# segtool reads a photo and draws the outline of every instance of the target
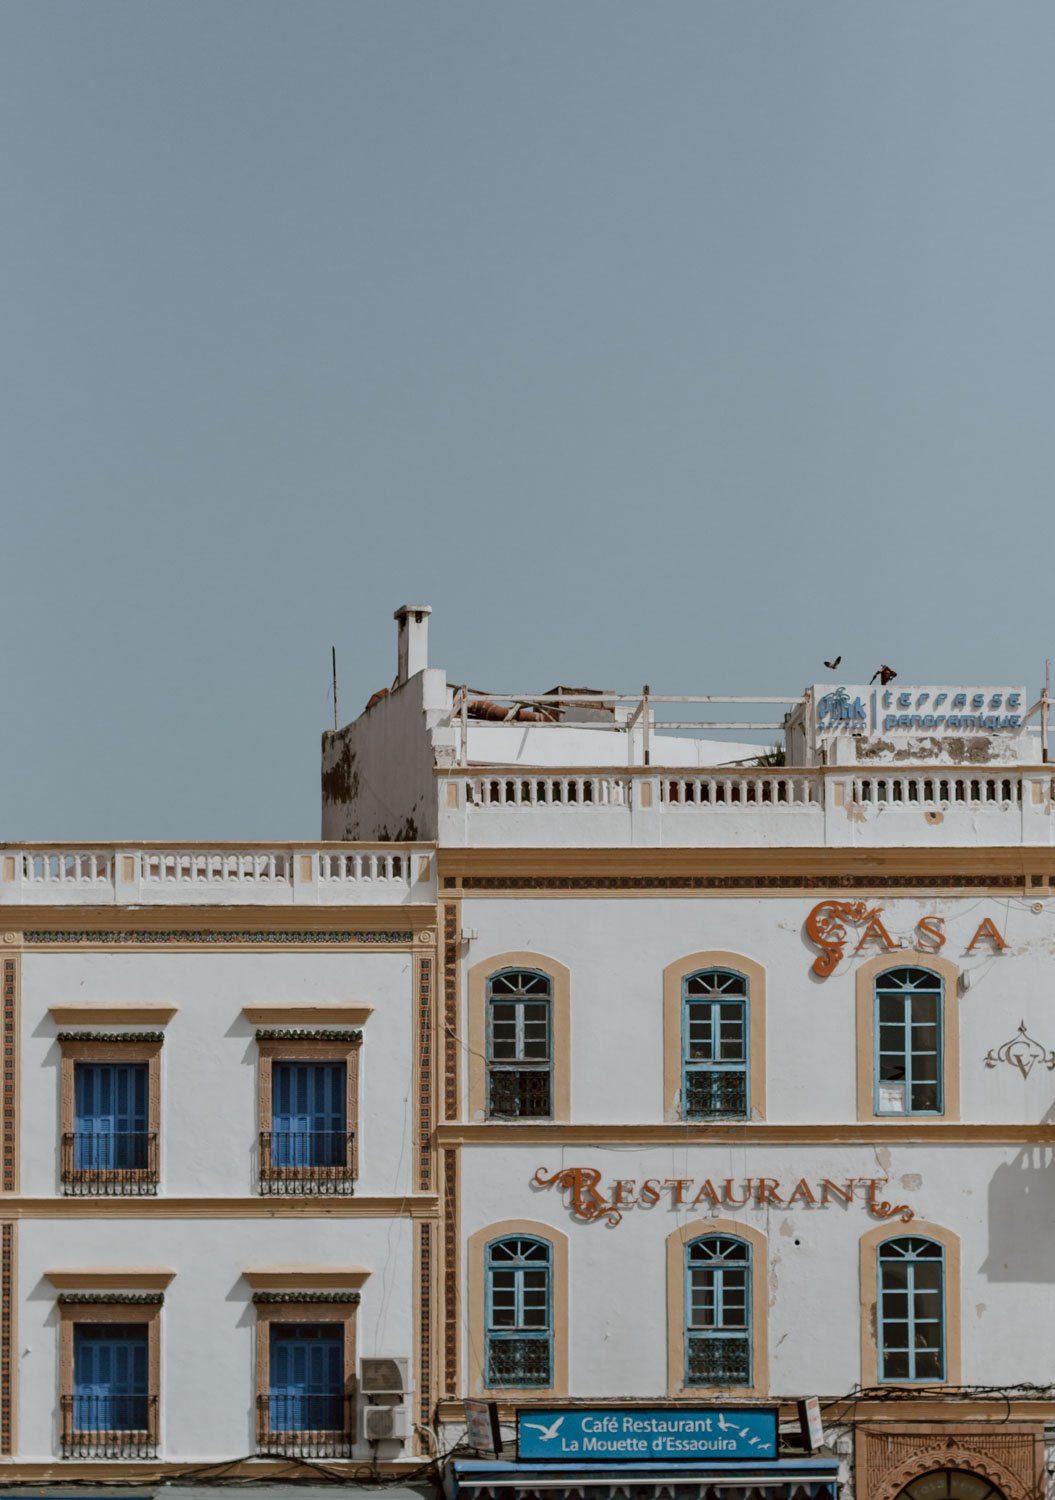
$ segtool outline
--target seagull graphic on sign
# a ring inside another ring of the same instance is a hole
[[[556,1435],[564,1420],[564,1416],[559,1416],[552,1425],[548,1426],[524,1421],[523,1426],[541,1433],[539,1441],[546,1442],[552,1440]]]

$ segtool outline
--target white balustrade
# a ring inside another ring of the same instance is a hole
[[[287,851],[168,850],[160,851],[146,850],[140,855],[142,878],[148,882],[212,884],[228,885],[252,882],[292,883],[291,854]]]
[[[34,885],[54,883],[66,884],[77,883],[86,884],[113,883],[113,851],[78,851],[65,852],[45,851],[26,851],[21,854],[20,859],[23,880]]]
[[[365,852],[338,852],[324,851],[319,854],[319,879],[323,882],[351,881],[356,882],[399,882],[405,885],[409,879],[409,859],[405,854],[376,851]]]
[[[750,807],[753,811],[767,808],[819,805],[823,798],[823,787],[817,777],[784,773],[767,775],[752,771],[702,774],[672,777],[660,772],[660,800],[666,806],[674,808],[703,807],[714,809]]]
[[[605,806],[628,807],[631,801],[631,778],[607,773],[596,773],[587,775],[519,774],[513,775],[506,772],[497,776],[474,776],[466,780],[466,798],[470,805],[485,807],[498,806]]]

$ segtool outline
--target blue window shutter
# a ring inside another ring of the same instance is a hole
[[[341,1326],[315,1325],[272,1325],[270,1333],[270,1367],[269,1422],[272,1431],[339,1430],[343,1429],[344,1332]]]
[[[86,1325],[74,1329],[74,1427],[82,1431],[105,1430],[142,1430],[148,1426],[148,1336],[146,1328],[124,1325]]]
[[[340,1165],[345,1159],[347,1069],[345,1063],[274,1062],[272,1070],[272,1162],[277,1165]]]
[[[148,1065],[143,1062],[127,1064],[99,1063],[76,1063],[75,1068],[75,1110],[76,1164],[81,1169],[102,1169],[143,1165],[146,1158],[146,1136],[148,1121]]]

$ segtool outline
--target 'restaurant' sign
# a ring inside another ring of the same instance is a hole
[[[777,1458],[777,1411],[773,1408],[712,1407],[697,1409],[604,1408],[597,1409],[535,1408],[517,1411],[518,1459],[523,1460],[593,1460],[612,1461],[772,1459]]]

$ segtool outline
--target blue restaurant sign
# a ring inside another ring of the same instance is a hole
[[[522,1460],[608,1461],[776,1459],[777,1453],[777,1413],[775,1408],[609,1408],[534,1408],[517,1412],[518,1459]]]

